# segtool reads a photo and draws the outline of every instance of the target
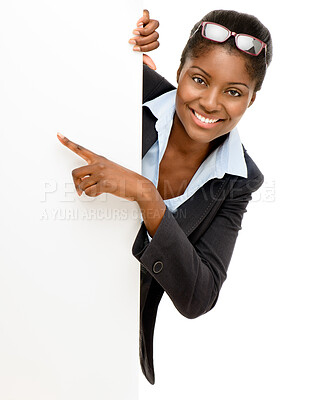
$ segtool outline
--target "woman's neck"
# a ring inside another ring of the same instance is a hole
[[[186,132],[175,111],[175,113],[168,143],[168,145],[172,150],[174,152],[183,158],[189,158],[189,163],[196,164],[200,165],[212,151],[213,151],[226,139],[226,135],[221,136],[207,143],[199,143],[191,139]]]

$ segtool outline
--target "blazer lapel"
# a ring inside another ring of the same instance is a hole
[[[142,121],[142,129],[144,133],[142,136],[142,158],[144,157],[147,152],[156,141],[158,139],[158,135],[155,129],[155,126],[157,119],[152,113],[150,109],[147,107],[142,107],[143,116]]]
[[[225,198],[232,188],[237,179],[237,176],[226,174],[220,179],[217,178],[210,180],[202,187],[198,190],[185,202],[179,206],[174,214],[173,214],[178,223],[187,236],[191,235],[198,227],[198,238],[202,234],[200,227],[207,216],[207,223],[214,217]],[[196,241],[196,234],[195,239]]]

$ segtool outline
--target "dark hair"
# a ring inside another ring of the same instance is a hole
[[[223,46],[230,51],[236,51],[246,59],[246,68],[248,73],[256,82],[255,91],[260,90],[266,73],[266,63],[268,67],[272,59],[272,39],[269,31],[255,16],[231,10],[214,10],[203,17],[200,21],[196,23],[191,31],[189,39],[181,55],[179,71],[182,69],[188,57],[197,58],[208,51],[211,47],[218,46]],[[258,56],[252,56],[238,50],[235,44],[235,39],[232,35],[226,42],[221,43],[217,43],[202,37],[201,32],[201,28],[196,32],[197,28],[203,21],[214,22],[224,26],[233,32],[249,34],[263,41],[267,45],[266,60],[264,48]]]

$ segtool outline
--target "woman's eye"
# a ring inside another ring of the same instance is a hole
[[[204,80],[202,78],[198,77],[193,77],[192,79],[197,83],[201,84],[205,84]]]
[[[233,97],[238,97],[242,95],[237,91],[235,90],[229,90],[228,93]]]

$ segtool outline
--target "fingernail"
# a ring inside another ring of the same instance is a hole
[[[133,49],[135,51],[140,51],[140,47],[138,46],[134,46]]]
[[[140,32],[136,30],[135,31],[134,29],[133,34],[138,35],[140,35]]]
[[[136,44],[136,41],[134,39],[130,39],[129,42],[131,44]]]
[[[138,23],[137,24],[138,27],[143,27],[143,22],[140,22]]]
[[[60,133],[58,131],[57,135],[59,138],[63,139],[66,137],[64,136]]]

